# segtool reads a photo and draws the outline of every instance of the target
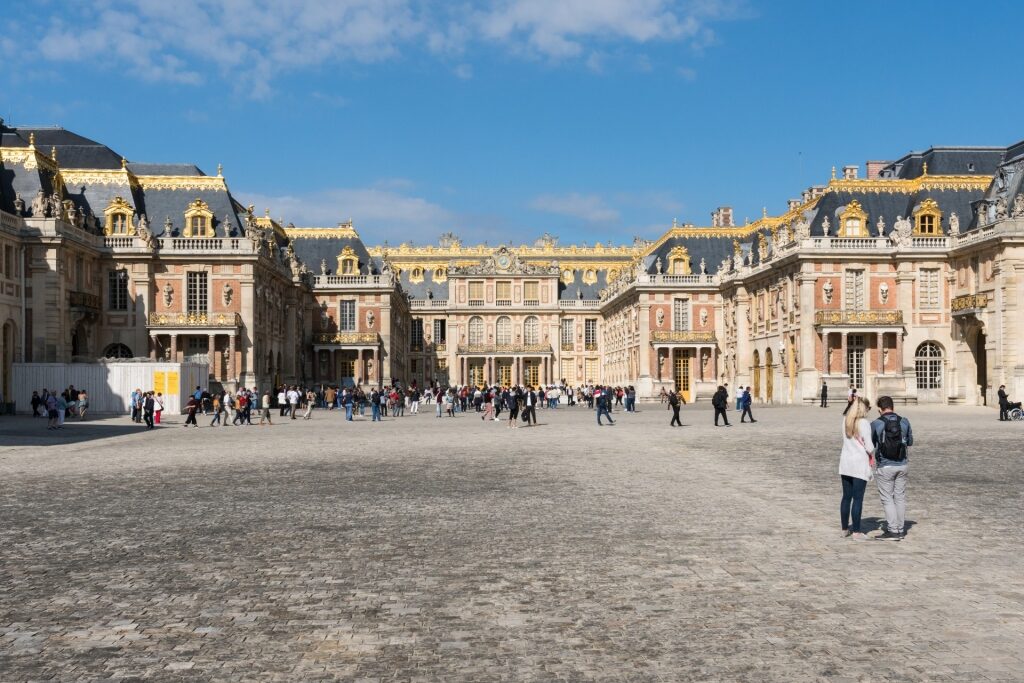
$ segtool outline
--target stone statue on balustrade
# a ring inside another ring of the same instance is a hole
[[[39,189],[31,205],[31,215],[35,218],[42,218],[47,215],[48,203],[47,197],[42,189]]]
[[[895,247],[899,248],[909,246],[912,242],[913,229],[910,217],[897,216],[895,221],[893,230],[889,237]]]
[[[157,248],[157,241],[149,229],[149,225],[148,220],[145,214],[140,214],[137,230],[137,235],[144,244],[148,250],[153,251]]]
[[[25,209],[25,203],[21,196],[20,192],[16,193],[16,197],[14,203],[15,212],[17,216],[23,216]]]
[[[1011,216],[1017,218],[1024,217],[1024,194],[1019,194],[1015,196]]]
[[[954,236],[959,235],[960,231],[960,221],[957,213],[955,211],[950,213],[949,220],[949,228],[950,234]]]
[[[995,203],[995,219],[998,221],[1007,218],[1008,214],[1007,200],[1005,196],[999,196]]]

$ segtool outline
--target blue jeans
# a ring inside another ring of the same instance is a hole
[[[843,493],[840,509],[842,530],[849,530],[854,533],[860,533],[862,507],[866,484],[865,480],[841,474]]]
[[[352,421],[353,419],[352,414],[353,408],[351,403],[344,404],[346,415],[346,421]]]
[[[372,406],[372,421],[381,421],[380,409],[378,404],[374,403]]]
[[[602,414],[606,416],[610,424],[615,424],[611,417],[610,413],[607,408],[599,407],[597,410],[597,424],[600,425],[602,424],[601,419]]]

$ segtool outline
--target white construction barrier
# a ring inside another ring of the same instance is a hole
[[[16,401],[18,414],[30,414],[32,392],[48,389],[60,392],[72,385],[77,389],[88,391],[90,414],[126,414],[130,412],[130,396],[135,389],[159,391],[163,394],[166,414],[181,414],[184,405],[197,386],[208,387],[208,368],[207,364],[187,363],[121,361],[112,360],[92,363],[14,363],[12,369],[13,395],[5,400]]]

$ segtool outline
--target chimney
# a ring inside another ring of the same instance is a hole
[[[892,163],[888,161],[875,160],[866,162],[866,176],[868,180],[882,178],[881,173],[884,168]]]
[[[719,207],[711,214],[712,218],[712,227],[733,227],[734,225],[733,220],[732,207]]]
[[[857,165],[847,165],[843,167],[843,180],[850,180],[857,179],[859,168]]]
[[[798,199],[789,199],[787,203],[788,207],[788,211],[793,211],[801,205],[801,201]]]

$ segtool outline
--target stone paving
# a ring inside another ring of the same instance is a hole
[[[641,404],[641,411],[600,429],[585,408],[540,412],[540,427],[514,430],[470,415],[436,419],[431,408],[417,417],[345,423],[336,412],[270,427],[137,430],[125,417],[71,425],[55,434],[29,418],[0,418],[0,681],[20,681],[1024,681],[1024,584],[1021,573],[1024,423],[998,423],[995,411],[977,408],[907,408],[918,443],[911,456],[908,538],[900,543],[842,539],[838,525],[840,408],[785,407],[756,409],[759,423],[714,429],[707,406],[684,407],[684,429],[670,429],[664,408]],[[872,484],[865,501],[865,519],[876,524],[882,511]]]

